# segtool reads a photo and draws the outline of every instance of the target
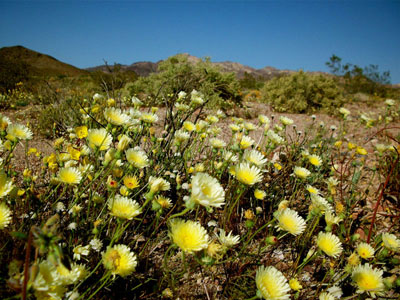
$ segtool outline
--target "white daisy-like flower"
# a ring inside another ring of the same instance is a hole
[[[99,129],[89,129],[87,138],[89,145],[89,147],[93,149],[99,148],[99,150],[105,150],[109,149],[112,142],[112,136],[108,133],[106,129],[103,128]]]
[[[336,298],[334,299],[340,299],[342,297],[343,293],[342,289],[340,287],[336,286],[332,286],[326,290],[328,291],[328,292]]]
[[[96,250],[94,251],[99,252],[103,246],[103,244],[101,240],[97,238],[93,238],[89,243],[89,244],[93,250]]]
[[[283,138],[277,134],[272,130],[267,130],[267,133],[266,133],[269,140],[273,142],[274,144],[279,145],[284,143],[284,138]]]
[[[67,229],[72,230],[76,230],[77,226],[77,223],[75,222],[70,223],[67,227]]]
[[[236,132],[240,131],[241,127],[239,125],[235,124],[230,124],[229,126],[232,131],[235,132]]]
[[[149,113],[144,112],[142,113],[141,114],[141,118],[142,122],[150,124],[156,123],[158,121],[158,117],[157,114],[149,112]]]
[[[173,242],[175,244],[181,249],[185,252],[191,253],[197,251],[207,248],[209,243],[209,237],[206,230],[200,225],[200,223],[189,220],[185,221],[185,220],[173,218],[170,222],[170,228],[169,235]]]
[[[246,149],[252,146],[255,142],[251,137],[247,136],[243,136],[241,139],[239,145],[240,143],[240,148],[242,149]]]
[[[179,102],[175,103],[175,109],[176,107],[177,111],[184,112],[188,111],[190,108],[190,106],[186,104],[182,103],[177,103]]]
[[[317,166],[317,167],[322,165],[322,160],[318,155],[312,154],[314,155],[309,155],[308,158],[309,161],[312,165]]]
[[[254,165],[252,166],[251,167],[249,163],[241,163],[235,167],[234,173],[236,178],[241,182],[247,185],[254,185],[254,184],[262,181],[262,174],[260,169]]]
[[[61,263],[59,263],[56,267],[56,271],[62,284],[64,285],[68,285],[73,284],[81,280],[87,275],[87,271],[85,267],[85,265],[73,262],[70,266],[70,269],[66,267]]]
[[[211,124],[214,124],[219,122],[219,118],[217,116],[213,115],[209,115],[206,117],[206,121]]]
[[[2,170],[0,170],[0,199],[6,196],[10,193],[13,188],[12,180],[9,178],[8,178],[6,173]]]
[[[57,201],[56,206],[55,208],[56,212],[61,212],[65,211],[65,207],[64,203],[60,202],[58,202]]]
[[[254,164],[255,165],[260,168],[262,168],[267,162],[267,160],[263,154],[256,150],[255,149],[251,150],[246,149],[243,155],[243,159],[250,163]]]
[[[339,182],[336,178],[332,177],[329,178],[325,181],[327,184],[328,185],[328,189],[331,189],[339,184]]]
[[[89,255],[90,249],[90,245],[83,246],[81,245],[77,245],[73,250],[73,259],[78,260],[82,259],[81,258],[81,256],[85,256]]]
[[[335,216],[334,212],[330,210],[326,210],[325,215],[325,219],[326,223],[328,226],[332,226],[333,224],[337,224],[343,219],[339,218],[341,217]]]
[[[310,185],[308,185],[307,184],[306,189],[310,194],[321,194],[320,190]]]
[[[178,94],[178,98],[179,100],[184,99],[187,95],[188,94],[184,91],[180,91]]]
[[[293,124],[294,121],[291,119],[287,117],[283,116],[280,117],[280,122],[285,126],[287,126]]]
[[[358,287],[358,293],[368,292],[371,296],[375,297],[375,293],[380,292],[384,290],[383,275],[383,271],[379,269],[374,269],[368,264],[364,265],[359,265],[354,268],[352,274],[352,279]]]
[[[305,179],[311,174],[311,172],[305,168],[296,166],[293,171],[294,173],[298,178]]]
[[[103,97],[104,96],[98,93],[95,93],[92,98],[93,98],[94,101],[97,101],[102,99]]]
[[[387,99],[386,98],[385,103],[387,106],[391,106],[395,105],[395,100],[391,99]]]
[[[390,250],[396,252],[400,251],[400,239],[399,239],[393,234],[387,233],[383,233],[382,235],[382,239],[384,246],[385,247]]]
[[[258,117],[259,120],[261,124],[267,125],[265,124],[270,124],[270,120],[267,116],[260,114]]]
[[[342,106],[339,110],[340,113],[343,114],[344,117],[347,117],[351,112],[347,109],[343,107]]]
[[[267,195],[265,191],[259,189],[255,189],[254,192],[254,197],[259,200],[261,200],[265,199],[266,195]]]
[[[66,289],[62,283],[60,274],[57,271],[54,264],[48,260],[45,260],[40,263],[38,267],[38,271],[34,280],[32,284],[34,292],[35,298],[40,299],[62,299],[66,290]]]
[[[248,131],[252,131],[256,129],[256,127],[253,123],[249,122],[244,122],[243,124],[244,128]]]
[[[342,245],[339,238],[335,235],[329,232],[325,233],[326,232],[320,232],[318,235],[317,240],[316,242],[318,247],[327,255],[335,258],[339,257],[343,250]]]
[[[225,231],[226,230],[220,229],[219,235],[216,235],[220,243],[227,248],[230,248],[234,246],[239,243],[240,239],[240,236],[238,235],[232,235],[232,232],[229,232],[227,235]]]
[[[103,264],[105,268],[111,270],[111,274],[116,275],[120,275],[121,277],[125,277],[129,275],[134,272],[137,265],[137,256],[132,252],[128,246],[122,244],[118,244],[107,248],[106,252],[104,252],[102,256]]]
[[[154,193],[161,191],[168,191],[170,188],[170,183],[164,179],[160,177],[154,177],[150,176],[149,181],[150,191]]]
[[[226,162],[237,162],[238,160],[238,156],[232,152],[230,151],[225,151],[223,157]]]
[[[288,231],[290,233],[294,235],[297,235],[302,234],[306,227],[306,223],[303,218],[299,216],[297,212],[289,208],[284,209],[276,211],[274,214],[275,218],[278,220],[278,224],[276,227],[280,230]]]
[[[133,119],[139,120],[140,119],[142,114],[140,110],[135,108],[129,108],[128,113],[129,116]]]
[[[110,210],[110,214],[119,218],[124,219],[130,220],[132,219],[141,213],[141,208],[139,204],[134,200],[128,198],[118,194],[113,197],[114,198],[109,199],[108,204],[108,209]]]
[[[258,294],[262,297],[267,300],[290,300],[290,287],[287,280],[283,274],[273,266],[266,267],[262,266],[257,270],[256,277],[256,285],[258,290]]]
[[[122,135],[119,139],[118,145],[117,146],[117,150],[122,151],[123,151],[128,147],[132,140],[131,138],[124,134],[125,135]]]
[[[0,112],[0,131],[6,130],[6,129],[8,125],[12,124],[12,123],[8,117],[4,115],[3,116]]]
[[[222,140],[217,138],[211,138],[209,141],[211,146],[214,148],[219,149],[226,147],[226,143]]]
[[[225,192],[223,188],[217,179],[205,173],[196,173],[192,178],[191,184],[192,186],[192,191],[191,195],[190,200],[196,203],[206,207],[212,206],[213,207],[220,207],[225,204]]]
[[[204,98],[203,94],[194,89],[191,93],[191,104],[200,105],[202,105],[204,102]]]
[[[189,139],[190,138],[190,134],[189,133],[185,131],[180,129],[175,132],[174,139],[175,144],[179,144]]]
[[[195,124],[189,121],[185,121],[183,124],[183,127],[186,131],[191,132],[195,130],[196,128]]]
[[[201,120],[195,124],[196,128],[196,132],[200,133],[201,132],[210,125],[209,124],[209,123],[203,120]]]
[[[356,250],[359,256],[365,259],[368,259],[373,257],[375,252],[374,248],[370,245],[368,243],[362,242],[364,243],[360,243],[357,247]]]
[[[13,141],[22,140],[28,140],[32,139],[32,131],[27,127],[21,124],[9,124],[7,128],[7,138]]]
[[[166,209],[171,207],[172,205],[172,201],[171,199],[161,195],[157,195],[154,199],[154,201],[160,205],[162,209],[163,208]]]
[[[319,300],[335,300],[335,297],[331,294],[327,292],[324,292],[319,295]]]
[[[144,151],[137,147],[126,150],[125,155],[126,153],[126,157],[129,163],[138,168],[141,169],[145,167],[149,166],[149,162],[147,154]]]
[[[317,194],[310,194],[311,198],[311,207],[314,212],[325,214],[328,210],[329,211],[333,212],[333,208],[331,204],[324,198],[321,196]]]
[[[11,211],[6,204],[1,202],[0,205],[0,229],[3,229],[9,225],[11,221]]]
[[[224,112],[220,109],[216,112],[217,117],[222,119],[223,118],[227,117],[226,116]]]
[[[138,98],[134,96],[132,96],[131,100],[132,104],[136,107],[142,106],[143,104],[143,102]]]
[[[112,124],[115,125],[119,126],[126,125],[128,124],[130,119],[129,115],[128,115],[124,113],[118,108],[117,108],[111,107],[113,108],[106,108],[104,112],[104,116],[107,121]]]
[[[82,175],[78,168],[72,167],[65,167],[67,168],[62,168],[58,173],[58,177],[57,175],[58,180],[64,183],[72,185],[75,184],[79,184],[82,179]]]

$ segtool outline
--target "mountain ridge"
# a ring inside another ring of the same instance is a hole
[[[227,61],[221,62],[210,62],[214,65],[219,67],[222,72],[234,72],[238,78],[243,78],[246,73],[256,77],[262,77],[266,79],[276,76],[292,73],[296,71],[288,70],[280,70],[276,68],[269,66],[259,69],[254,68],[237,62]],[[135,62],[129,65],[115,64],[123,70],[134,71],[137,75],[142,76],[147,76],[152,73],[157,71],[159,63],[164,60],[160,60],[156,62],[147,61],[143,61]],[[93,67],[88,68],[84,69],[91,72],[96,71],[101,71],[108,72],[108,69],[114,66],[100,65]],[[191,55],[187,53],[181,53],[176,55],[185,55],[190,63],[197,63],[202,59]]]
[[[31,75],[57,75],[72,76],[87,75],[95,71],[110,72],[114,66],[106,65],[102,65],[81,69],[69,64],[63,62],[49,55],[38,52],[20,45],[0,48],[0,58],[6,58],[16,62],[23,61],[29,69]],[[218,67],[223,72],[234,72],[238,78],[243,78],[246,73],[257,78],[269,79],[274,77],[293,73],[295,70],[281,70],[271,66],[268,66],[258,69],[237,62],[227,61],[220,62],[211,62],[211,64]],[[158,62],[144,61],[133,62],[129,65],[119,64],[115,64],[124,71],[133,71],[140,76],[147,76],[158,71],[158,66],[163,60],[156,61]],[[197,63],[203,59],[186,53],[176,54],[179,55],[184,55],[190,63]],[[308,72],[311,73],[324,73],[322,72]]]
[[[89,72],[83,69],[78,68],[74,66],[63,62],[49,55],[38,52],[25,47],[20,45],[16,45],[18,46],[4,47],[0,48],[0,58],[5,59],[11,62],[22,62],[27,66],[28,70],[31,75],[56,75],[75,76],[88,74]]]

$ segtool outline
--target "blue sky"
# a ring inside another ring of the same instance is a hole
[[[165,1],[0,1],[0,47],[19,45],[50,55],[60,60],[82,68],[99,65],[105,60],[111,64],[115,62],[129,64],[139,61],[158,61],[172,55],[185,52],[200,57],[210,56],[212,61],[234,61],[257,68],[272,66],[280,69],[326,71],[325,63],[333,53],[344,60],[363,67],[370,64],[379,65],[379,71],[390,70],[393,83],[400,83],[400,1],[326,1]]]

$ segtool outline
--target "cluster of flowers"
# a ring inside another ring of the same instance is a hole
[[[299,158],[291,165],[281,161],[279,155],[285,152],[289,144],[287,130],[295,121],[282,115],[278,122],[260,114],[257,125],[235,117],[229,127],[232,132],[230,139],[219,137],[221,130],[217,123],[226,116],[220,111],[201,120],[189,118],[193,112],[205,102],[202,94],[193,90],[190,95],[180,91],[170,117],[176,121],[159,129],[158,108],[142,109],[143,104],[137,97],[132,97],[132,106],[124,110],[115,107],[115,101],[109,98],[103,111],[101,105],[103,97],[97,93],[93,98],[92,106],[82,108],[81,113],[85,123],[68,130],[68,135],[54,141],[55,152],[42,159],[49,176],[50,189],[39,195],[46,208],[63,215],[70,224],[66,227],[73,232],[79,232],[87,223],[78,221],[83,218],[93,223],[91,238],[86,246],[83,239],[78,239],[82,244],[73,244],[73,258],[76,262],[67,268],[60,260],[42,259],[37,265],[39,270],[30,279],[30,285],[38,299],[60,299],[65,295],[71,299],[77,299],[79,283],[91,275],[86,265],[76,263],[93,251],[101,254],[100,260],[108,275],[126,277],[135,272],[143,252],[135,253],[129,244],[118,243],[128,231],[128,226],[153,219],[154,228],[166,228],[158,225],[161,221],[167,224],[171,247],[178,248],[185,254],[200,254],[202,264],[212,264],[220,260],[236,247],[246,247],[251,241],[227,230],[233,216],[243,202],[241,196],[247,191],[252,191],[257,204],[269,201],[266,186],[268,176],[287,173],[291,183],[309,193],[303,198],[309,211],[300,210],[293,199],[281,200],[274,208],[273,217],[262,228],[275,224],[276,233],[282,240],[287,233],[295,238],[315,235],[314,243],[301,266],[324,255],[333,261],[344,255],[343,237],[338,234],[337,225],[343,221],[344,203],[333,200],[339,181],[334,175],[324,179],[320,174],[328,163],[328,158],[316,153],[319,146],[300,147]],[[400,252],[400,240],[393,234],[383,233],[380,238],[383,245],[376,249],[366,242],[359,243],[349,258],[344,272],[351,277],[359,293],[367,292],[373,296],[385,291],[383,270],[371,265],[375,252],[385,250],[395,253]],[[0,115],[0,153],[7,153],[0,159],[0,229],[3,230],[12,223],[12,212],[7,201],[15,185],[10,175],[11,154],[17,145],[32,138],[32,131],[26,126],[12,123],[7,117]],[[298,291],[303,288],[296,275],[288,281],[283,273],[274,266],[259,266],[255,276],[258,296],[267,299],[290,299],[290,290]],[[215,217],[218,221],[212,235],[201,223],[201,219],[195,221],[182,217],[202,208],[210,214],[216,210]],[[340,287],[335,286],[319,294],[321,300],[340,298]],[[366,149],[349,143],[347,148],[360,157],[368,154]],[[316,225],[323,216],[326,226],[323,231]],[[22,176],[34,182],[31,171],[27,170]],[[254,215],[248,210],[245,214],[245,219],[254,220]],[[101,119],[93,123],[93,115],[101,112]],[[339,111],[347,118],[351,112],[343,108]],[[258,140],[253,133],[259,129],[263,133]],[[317,187],[326,186],[327,197]],[[15,274],[16,278],[22,286],[23,276]],[[343,145],[339,139],[333,145],[338,148]],[[172,214],[175,207],[182,208],[180,212]],[[340,166],[332,165],[333,175]],[[30,185],[30,193],[38,192]],[[257,207],[256,211],[261,213],[264,209]],[[335,281],[340,284],[344,277]],[[104,250],[103,241],[108,243]]]

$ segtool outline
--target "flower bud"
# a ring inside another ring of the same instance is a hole
[[[279,240],[275,237],[277,236],[268,236],[265,240],[266,244],[271,245],[275,245],[278,241]]]

